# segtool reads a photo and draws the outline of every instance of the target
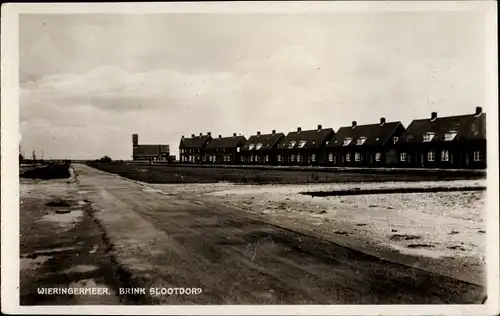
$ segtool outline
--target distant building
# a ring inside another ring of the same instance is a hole
[[[167,161],[170,154],[170,149],[169,145],[149,145],[151,144],[143,145],[139,145],[138,134],[132,134],[133,148],[133,160],[139,160],[162,161]]]
[[[204,163],[229,164],[235,164],[240,161],[241,149],[245,143],[247,139],[243,136],[239,136],[235,133],[230,137],[223,137],[220,135],[216,138],[212,139],[206,146],[205,150],[205,154],[201,161]]]
[[[445,168],[455,168],[459,169],[468,168],[475,168],[479,169],[486,168],[486,113],[483,113],[481,107],[477,107],[475,113],[467,115],[452,116],[446,117],[438,117],[437,112],[432,112],[430,117],[426,119],[413,120],[399,140],[398,145],[399,158],[398,165],[408,167]]]
[[[302,131],[301,127],[298,127],[296,132],[289,132],[286,137],[282,139],[276,148],[276,160],[278,165],[320,165],[325,163],[326,157],[325,144],[326,146],[327,141],[331,140],[336,133],[330,128],[323,129],[322,125],[318,125],[318,129]]]
[[[198,137],[193,134],[192,133],[191,138],[187,138],[183,135],[180,142],[179,147],[179,161],[182,163],[201,163],[204,158],[206,159],[205,153],[205,149],[208,144],[212,139],[210,131],[204,136],[201,132]]]
[[[327,165],[334,166],[385,166],[398,163],[395,145],[398,141],[400,136],[405,132],[405,128],[400,121],[392,122],[386,122],[386,118],[382,117],[379,124],[357,125],[357,121],[353,121],[351,126],[345,126],[340,128],[330,142],[326,145],[328,154]]]
[[[240,164],[257,164],[274,165],[277,163],[276,159],[275,150],[280,141],[286,136],[282,133],[278,133],[274,130],[269,134],[263,134],[259,131],[254,135],[250,136],[246,143],[241,149]]]

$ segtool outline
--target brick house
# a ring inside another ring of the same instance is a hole
[[[230,137],[223,137],[220,135],[216,138],[212,139],[206,146],[203,159],[203,163],[230,164],[237,164],[240,160],[241,150],[247,139],[243,136],[239,136],[235,133]]]
[[[132,157],[134,161],[140,160],[159,161],[168,161],[168,157],[170,156],[170,149],[169,145],[155,144],[139,144],[138,134],[132,134]]]
[[[204,154],[205,149],[212,139],[210,131],[204,136],[201,132],[198,137],[193,134],[192,133],[191,138],[185,138],[183,134],[179,146],[179,163],[202,163],[202,158],[205,157]]]
[[[279,142],[286,136],[282,133],[277,133],[273,129],[271,134],[263,134],[259,131],[257,131],[256,135],[252,135],[247,141],[245,145],[242,148],[240,160],[240,164],[275,165],[276,163],[276,156],[274,152]]]
[[[325,149],[326,142],[332,139],[335,134],[335,132],[330,128],[323,129],[321,125],[318,125],[318,129],[302,131],[301,127],[297,127],[297,131],[288,133],[288,135],[282,139],[276,148],[276,161],[278,165],[321,165],[326,162]]]
[[[383,116],[378,124],[358,125],[356,121],[353,121],[351,126],[344,126],[339,129],[331,141],[326,145],[328,157],[327,161],[327,165],[334,166],[361,166],[380,167],[397,164],[398,161],[395,146],[400,136],[405,132],[405,128],[400,121],[387,122]]]
[[[432,112],[430,118],[426,119],[413,120],[400,139],[398,143],[399,161],[398,165],[404,167],[449,168],[455,168],[460,169],[465,168],[482,169],[486,168],[486,113],[483,113],[481,107],[477,107],[475,113],[466,115],[439,117],[436,112]]]

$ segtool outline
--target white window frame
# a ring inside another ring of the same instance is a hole
[[[333,153],[329,153],[328,158],[329,162],[333,162],[334,154]]]
[[[281,154],[278,154],[277,157],[277,161],[280,162],[281,162],[282,158]]]
[[[346,153],[346,161],[349,162],[351,161],[351,153]]]
[[[299,142],[299,146],[297,147],[302,148],[306,145],[306,143],[308,142],[303,140]]]
[[[261,150],[259,149],[263,146],[262,145],[261,143],[258,143],[255,148],[257,150]]]
[[[375,155],[375,160],[376,162],[380,162],[381,160],[381,154],[380,152],[376,152]]]
[[[268,162],[269,160],[269,156],[267,153],[265,156],[265,162]]]
[[[355,152],[355,161],[358,162],[361,160],[361,156],[360,152]]]
[[[249,150],[253,150],[253,149],[255,146],[255,144],[250,144],[249,146]]]
[[[435,160],[435,152],[433,151],[428,151],[427,156],[427,161],[432,162],[436,161]]]
[[[441,161],[448,162],[449,160],[449,151],[447,150],[442,150],[441,153]]]
[[[311,161],[314,162],[316,162],[316,154],[314,153],[312,153],[311,157]]]
[[[454,140],[455,136],[456,138],[457,132],[453,131],[449,131],[449,132],[445,134],[445,139],[443,140],[448,141],[450,141]]]
[[[481,152],[479,151],[475,151],[474,150],[473,155],[474,162],[477,162],[482,161],[481,156]]]
[[[405,152],[401,152],[400,155],[400,161],[402,162],[406,162],[407,160],[407,153]]]
[[[296,143],[296,141],[290,141],[288,145],[289,150],[290,149],[294,147]]]
[[[295,154],[291,154],[293,155],[290,155],[290,160],[291,162],[295,162]]]
[[[353,138],[345,138],[343,142],[343,146],[347,146],[351,143],[352,139]]]
[[[302,160],[302,156],[299,154],[297,154],[297,161],[299,164]]]

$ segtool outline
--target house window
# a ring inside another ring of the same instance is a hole
[[[477,162],[481,161],[481,158],[480,151],[474,151],[473,156],[475,157],[473,157],[475,162]]]
[[[451,131],[445,134],[445,141],[452,141],[455,137],[457,134],[457,132],[453,131]]]
[[[441,161],[447,161],[445,162],[449,161],[449,154],[448,150],[442,150],[441,153]]]
[[[331,163],[333,161],[333,157],[334,157],[333,153],[329,153],[328,158],[328,159]]]
[[[433,138],[435,134],[430,132],[426,133],[423,136],[423,142],[430,142]]]
[[[380,162],[381,158],[381,154],[382,153],[379,152],[375,153],[375,160],[376,162]]]
[[[302,157],[299,153],[297,156],[297,162],[301,162],[302,158]]]
[[[258,150],[262,147],[262,144],[260,143],[258,144],[257,144],[255,149]]]
[[[345,138],[343,144],[343,146],[348,146],[352,140],[352,138]]]
[[[312,163],[313,162],[317,161],[316,160],[316,155],[314,152],[311,156]]]
[[[302,140],[302,141],[299,142],[299,148],[303,148],[307,142],[307,141]]]
[[[240,158],[241,163],[242,162],[244,162],[244,157],[242,155]]]
[[[265,162],[268,162],[269,160],[269,155],[265,155]]]
[[[361,153],[357,152],[355,154],[355,161],[358,162],[360,161],[360,154]]]
[[[366,137],[361,137],[357,139],[357,145],[364,145],[362,144],[366,141]]]
[[[407,158],[407,156],[406,152],[401,152],[400,155],[400,161],[402,162],[406,162]]]
[[[236,148],[238,153],[240,152],[240,147],[238,147]]]
[[[400,137],[393,137],[393,144],[396,144],[398,142],[399,138]]]
[[[252,154],[250,157],[250,162],[253,162],[254,161],[254,157]]]
[[[249,150],[253,150],[253,149],[255,146],[255,144],[250,144],[249,146]]]
[[[295,146],[296,142],[297,141],[292,141],[290,142],[289,143],[288,148],[293,148]]]
[[[260,162],[260,156],[256,155],[255,158],[255,162]]]
[[[293,153],[291,156],[291,162],[294,162],[295,160],[295,156]]]
[[[352,154],[348,153],[346,155],[346,161],[349,162],[351,161],[351,155]]]
[[[277,161],[280,162],[281,162],[281,156],[279,153],[277,156]]]
[[[432,162],[435,161],[435,155],[434,151],[429,151],[428,154],[428,161]]]

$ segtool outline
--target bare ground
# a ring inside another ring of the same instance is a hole
[[[485,296],[485,288],[479,284],[461,281],[442,273],[443,265],[430,266],[436,262],[426,257],[409,255],[368,243],[363,238],[354,238],[347,226],[342,224],[343,229],[330,232],[315,229],[306,216],[295,218],[297,224],[288,221],[245,211],[233,205],[224,205],[224,201],[234,201],[217,195],[206,195],[207,192],[219,192],[230,185],[149,186],[95,170],[83,165],[75,165],[77,178],[67,191],[72,200],[90,202],[89,209],[80,218],[89,227],[86,231],[70,229],[57,238],[36,234],[42,227],[27,229],[22,253],[27,254],[50,247],[78,247],[81,240],[88,247],[101,244],[106,254],[103,260],[109,264],[109,272],[101,274],[102,279],[94,278],[114,289],[124,283],[146,287],[199,287],[204,290],[200,295],[146,297],[149,302],[160,304],[363,304],[481,303]],[[22,293],[28,298],[33,292],[30,280],[38,280],[39,284],[46,282],[42,276],[64,274],[67,269],[51,268],[44,260],[36,269],[24,274]],[[39,186],[24,186],[21,196],[41,199]],[[33,216],[21,221],[28,225],[41,225]],[[93,235],[95,222],[95,233],[100,239],[85,241]],[[85,249],[66,252],[73,257]],[[84,261],[80,269],[86,270],[91,263]],[[108,296],[100,303],[105,305],[112,296]],[[59,186],[48,191],[63,192]],[[67,243],[59,245],[68,233]],[[78,241],[69,243],[69,235]],[[65,261],[59,254],[54,259]]]

